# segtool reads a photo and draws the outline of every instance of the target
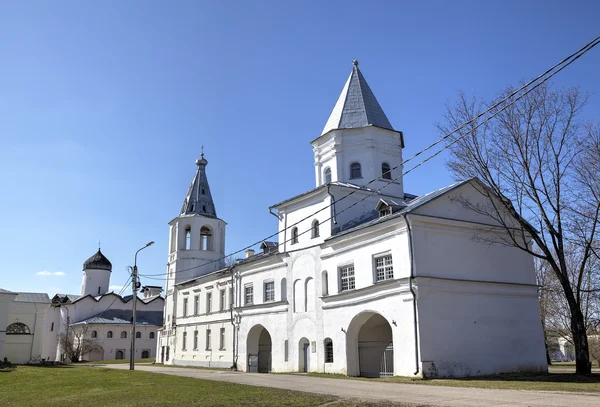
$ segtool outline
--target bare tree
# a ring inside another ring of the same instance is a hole
[[[498,116],[487,123],[475,121],[457,133],[454,137],[464,136],[453,145],[447,165],[457,180],[477,178],[484,184],[473,183],[481,194],[487,198],[485,206],[461,199],[464,206],[488,217],[503,228],[503,233],[497,234],[494,243],[517,247],[546,262],[556,278],[569,313],[568,325],[575,348],[577,374],[590,374],[589,354],[583,294],[589,290],[586,286],[590,260],[599,253],[594,245],[599,231],[600,197],[600,166],[593,134],[597,126],[582,126],[578,119],[582,108],[587,104],[587,96],[575,89],[555,91],[543,84],[512,105],[503,104],[497,108]],[[438,126],[444,133],[473,118],[485,103],[480,99],[460,94],[457,104],[448,107],[444,122]],[[504,96],[513,90],[507,89]]]
[[[59,337],[60,344],[68,359],[73,363],[82,361],[83,356],[91,352],[99,351],[103,350],[97,341],[88,334],[88,326],[78,327],[69,326],[66,333],[61,333]]]

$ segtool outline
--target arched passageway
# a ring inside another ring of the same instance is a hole
[[[310,341],[304,337],[300,339],[298,347],[298,372],[310,372]]]
[[[271,371],[272,345],[271,337],[268,331],[261,325],[256,325],[248,331],[247,340],[247,354],[248,358],[247,369],[248,372],[254,372],[267,373]]]
[[[121,350],[117,350],[115,355],[115,359],[124,359],[124,352]]]
[[[350,324],[347,333],[347,357],[348,375],[352,376],[375,377],[388,377],[393,376],[394,371],[393,358],[393,338],[391,326],[385,318],[376,312],[367,311],[356,315]]]

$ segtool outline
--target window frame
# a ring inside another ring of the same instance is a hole
[[[362,173],[362,167],[360,163],[360,162],[355,161],[350,163],[350,175],[349,179],[361,179],[363,178]],[[353,174],[356,170],[358,171],[358,175]]]
[[[184,297],[182,301],[183,312],[182,315],[183,317],[187,317],[188,315],[188,297]]]
[[[293,227],[291,233],[292,237],[291,238],[291,244],[293,245],[298,243],[298,229],[297,227]]]
[[[254,296],[253,283],[249,283],[249,284],[244,285],[244,305],[248,306],[249,305],[254,305],[254,300],[253,302]],[[250,301],[247,300],[250,295]]]
[[[226,290],[225,289],[221,289],[220,291],[219,289],[219,310],[222,311],[226,310],[227,308],[226,294]]]
[[[194,331],[193,346],[193,350],[198,350],[198,347],[199,331],[197,330]]]
[[[354,263],[349,263],[351,264],[346,264],[338,267],[338,271],[339,291],[341,292],[354,290],[356,288],[355,279],[355,272]],[[344,282],[346,279],[346,288],[344,288]],[[346,276],[343,276],[344,271],[346,274]]]
[[[113,337],[113,331],[109,330],[108,332],[107,330],[106,339],[112,339]]]
[[[225,328],[221,326],[220,331],[219,346],[219,350],[223,350],[227,349],[225,347],[226,340],[225,335],[226,337]]]
[[[393,257],[391,252],[382,253],[373,255],[373,274],[374,282],[378,283],[394,279],[393,261]],[[382,260],[384,262],[380,265],[378,265],[378,260]],[[385,261],[389,259],[389,264]],[[381,273],[382,278],[379,277]]]
[[[334,356],[333,343],[332,339],[328,337],[329,338],[325,338],[323,343],[324,347],[324,363],[334,363]]]
[[[392,180],[391,166],[386,162],[383,162],[381,165],[381,178],[384,179],[388,180]]]
[[[194,296],[194,315],[199,315],[201,307],[200,306],[200,294],[198,294]]]
[[[211,333],[212,333],[210,328],[206,330],[206,346],[205,350],[212,350],[211,337]]]
[[[187,345],[187,331],[185,331],[183,332],[182,341],[182,350],[184,351],[188,350],[186,349]]]
[[[208,314],[212,312],[212,292],[210,291],[209,290],[206,294],[206,312],[204,313]]]
[[[275,300],[275,284],[274,280],[268,280],[263,282],[263,295],[264,301],[262,302],[274,302]],[[268,286],[273,288],[271,289],[273,290],[268,290]],[[270,298],[268,298],[268,294],[270,294]]]
[[[141,331],[136,331],[136,334],[135,338],[138,339],[142,339],[142,335]]]
[[[324,170],[323,175],[325,185],[326,184],[328,184],[332,182],[332,172],[330,167],[326,167]]]
[[[311,238],[318,238],[320,235],[320,223],[318,219],[314,219],[311,225]]]

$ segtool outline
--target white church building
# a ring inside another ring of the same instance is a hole
[[[206,176],[207,160],[202,156],[178,217],[171,221],[163,329],[158,330],[157,361],[166,364],[236,368],[248,372],[320,372],[372,377],[399,376],[456,377],[518,371],[547,371],[533,259],[517,248],[481,243],[478,237],[503,233],[491,220],[463,207],[457,197],[488,206],[477,180],[458,183],[418,197],[403,191],[402,166],[403,134],[391,125],[356,63],[321,134],[310,143],[313,149],[316,187],[268,208],[278,219],[278,242],[262,242],[260,254],[248,251],[245,259],[224,267],[226,222],[218,217]]]

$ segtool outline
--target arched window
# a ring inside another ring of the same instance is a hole
[[[206,205],[202,205],[202,212],[206,213]]]
[[[137,331],[136,334],[136,339],[141,339],[142,336],[140,331]]]
[[[350,165],[350,179],[353,179],[362,178],[361,166],[360,163],[355,162]]]
[[[91,332],[91,338],[97,338],[97,330],[96,332],[95,330]]]
[[[31,334],[30,329],[26,324],[18,322],[17,322],[10,324],[6,329],[6,333],[7,335],[12,334]]]
[[[333,363],[333,343],[331,339],[329,338],[325,338],[324,343],[324,347],[325,363]]]
[[[121,350],[117,350],[115,354],[115,359],[124,359],[124,352]]]
[[[281,291],[281,301],[283,301],[287,300],[287,281],[285,277],[281,279],[280,287]]]
[[[327,296],[328,294],[328,275],[327,271],[323,271],[321,277],[322,288],[321,293],[322,296]]]
[[[314,280],[312,277],[308,277],[305,281],[304,310],[306,312],[314,311],[315,298],[315,289]]]
[[[155,334],[154,332],[150,332],[149,337],[150,339],[154,339],[155,338]]]
[[[324,182],[327,183],[331,183],[332,179],[332,175],[331,170],[328,166],[324,171]]]
[[[319,222],[318,220],[314,220],[312,224],[312,238],[320,237],[319,236]]]
[[[298,243],[298,229],[299,228],[295,227],[292,229],[292,233],[291,244],[295,244]]]
[[[106,336],[108,339],[113,338],[113,333],[112,331],[108,331],[107,334],[107,336]]]
[[[127,331],[122,331],[120,336],[122,339],[127,338]]]
[[[201,229],[200,233],[201,237],[200,242],[200,250],[213,250],[212,243],[213,242],[211,229],[207,226],[203,226]]]
[[[205,190],[203,187],[201,190],[201,194],[204,195],[205,194]]]
[[[391,173],[391,169],[389,164],[384,162],[381,167],[382,169],[382,178],[390,180],[392,179]]]
[[[190,226],[186,226],[185,233],[185,250],[190,250],[191,248],[191,228]]]
[[[142,353],[142,357],[141,355],[142,359],[150,358],[149,357],[149,351],[147,350],[143,350]]]

